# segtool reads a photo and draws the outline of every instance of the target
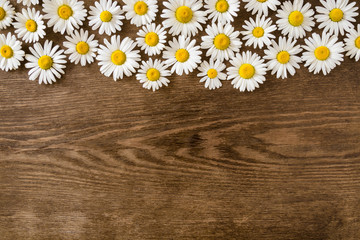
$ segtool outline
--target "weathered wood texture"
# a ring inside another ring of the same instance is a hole
[[[68,64],[67,73],[58,83],[48,86],[27,80],[27,72],[25,68],[10,73],[0,72],[0,239],[267,239],[303,239],[354,240],[360,237],[360,120],[359,63],[346,57],[344,63],[327,76],[310,74],[303,66],[294,77],[282,81],[268,74],[266,83],[253,93],[242,93],[232,88],[230,82],[224,82],[224,87],[216,91],[205,90],[194,73],[188,76],[172,77],[170,86],[154,93],[146,90],[132,77],[115,82],[101,75],[96,64],[83,67]],[[236,28],[240,31],[242,22],[250,16],[241,6],[242,15],[237,19]],[[135,37],[134,26],[126,29],[120,34]],[[48,30],[49,38],[56,39],[55,35]],[[87,7],[95,1],[86,1]]]

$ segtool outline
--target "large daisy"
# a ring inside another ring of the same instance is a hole
[[[268,14],[268,9],[270,9],[274,11],[276,11],[278,5],[280,5],[280,4],[279,0],[243,0],[243,2],[247,3],[245,6],[246,10],[249,12],[251,11],[253,16],[254,15],[256,14],[260,15],[264,14],[266,17]]]
[[[169,80],[167,77],[171,75],[170,71],[166,69],[169,67],[163,62],[157,59],[154,62],[151,58],[147,61],[142,61],[142,64],[136,75],[136,79],[140,81],[140,83],[143,83],[143,87],[150,90],[151,88],[153,91],[157,90],[164,85],[164,86],[168,86]]]
[[[15,18],[16,22],[14,22],[15,32],[18,36],[20,38],[27,43],[30,42],[30,43],[39,41],[39,39],[41,39],[46,35],[45,31],[45,27],[46,28],[44,24],[43,17],[40,13],[40,11],[36,11],[35,8],[31,8],[26,9],[22,9],[22,13],[16,13],[16,17]]]
[[[198,75],[196,76],[201,77],[200,82],[205,82],[205,88],[209,88],[211,90],[216,89],[221,87],[222,85],[221,80],[226,80],[227,76],[226,74],[222,72],[226,67],[226,65],[221,61],[217,59],[215,62],[215,60],[211,58],[209,63],[206,61],[202,62],[198,69],[199,71]]]
[[[17,0],[17,3],[22,3],[23,5],[30,6],[31,4],[35,4],[33,5],[38,4],[39,4],[39,0]]]
[[[186,37],[189,36],[195,36],[198,32],[198,31],[203,29],[201,25],[206,23],[206,13],[201,10],[202,6],[202,1],[196,0],[171,0],[163,2],[165,8],[160,16],[165,19],[162,24],[167,28],[170,28],[169,33],[173,35],[182,35]]]
[[[23,50],[22,49],[22,43],[16,39],[16,37],[10,33],[8,33],[6,37],[4,34],[0,34],[0,67],[1,69],[6,71],[18,69],[19,65],[20,67],[20,62],[24,60],[24,56],[25,54]]]
[[[9,26],[10,26],[13,20],[15,14],[15,10],[8,0],[0,0],[0,31],[1,29],[5,29]]]
[[[139,27],[139,26],[151,23],[155,18],[158,11],[158,9],[157,0],[123,0],[124,4],[123,9],[126,13],[126,19],[130,20],[130,23],[135,25]]]
[[[150,24],[149,24],[142,27],[137,34],[139,36],[136,40],[138,45],[141,49],[145,51],[145,54],[147,54],[150,56],[158,54],[162,51],[165,46],[166,40],[166,33],[165,28],[160,25],[156,26],[154,23]]]
[[[240,1],[238,0],[205,0],[205,4],[204,5],[206,9],[206,13],[209,14],[208,18],[212,19],[212,23],[217,21],[224,24],[229,23],[234,21],[234,17],[238,16],[237,12],[239,11],[240,5]]]
[[[316,74],[322,71],[324,75],[327,75],[329,72],[343,61],[343,52],[345,51],[343,47],[344,46],[343,42],[338,42],[338,37],[335,35],[331,35],[327,33],[323,32],[322,36],[318,35],[320,34],[313,33],[312,36],[305,40],[306,45],[303,46],[304,50],[302,57],[302,59],[305,63],[305,67],[308,67],[310,72],[314,72]]]
[[[351,29],[347,35],[346,39],[344,40],[345,42],[345,46],[346,56],[348,56],[351,58],[355,58],[356,61],[359,61],[360,57],[360,24],[357,25],[357,30],[353,29]]]

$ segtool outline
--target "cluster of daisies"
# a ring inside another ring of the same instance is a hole
[[[16,13],[9,0],[0,0],[0,30],[13,25],[16,33],[0,34],[0,68],[6,71],[18,69],[22,61],[26,60],[25,67],[29,69],[29,80],[38,79],[39,83],[51,84],[62,76],[68,60],[72,63],[84,66],[97,60],[101,73],[116,80],[135,75],[137,80],[147,89],[157,90],[170,82],[168,78],[172,74],[182,75],[191,73],[198,68],[200,81],[204,83],[206,88],[216,89],[222,86],[221,80],[231,80],[233,87],[242,91],[252,91],[265,81],[265,76],[268,70],[278,78],[285,78],[294,74],[303,62],[310,72],[327,74],[343,61],[344,54],[359,61],[360,57],[360,24],[355,28],[354,24],[358,15],[356,1],[342,0],[320,0],[321,6],[315,6],[315,12],[310,3],[306,3],[302,0],[293,0],[281,2],[277,0],[178,0],[159,1],[164,5],[160,14],[157,0],[122,0],[122,6],[117,0],[98,0],[87,11],[82,0],[42,0],[42,12],[36,10],[33,5],[40,4],[39,0],[16,0],[27,7]],[[45,27],[51,28],[55,33],[66,34],[66,40],[63,44],[65,51],[47,39],[42,45],[38,41],[46,36]],[[232,23],[239,14],[241,1],[253,16],[245,21],[241,31],[236,31]],[[125,18],[139,29],[135,40],[116,34],[122,29]],[[101,35],[108,35],[100,45],[94,35],[81,28],[86,20],[89,26]],[[249,51],[241,51],[243,43],[249,47],[264,49],[264,57]],[[35,44],[29,48],[29,55],[22,50],[22,41]],[[319,23],[318,28],[323,30],[321,35],[314,33],[307,37],[315,26],[315,22]],[[275,11],[277,19],[275,24],[268,16],[270,11]],[[140,50],[150,57],[147,61],[141,61]],[[199,32],[203,32],[199,46],[194,38]],[[158,24],[153,23],[158,13],[163,21]],[[282,36],[276,39],[275,30],[280,30]],[[305,45],[301,45],[296,42],[304,38]],[[345,36],[344,42],[338,39],[339,35]],[[202,59],[203,51],[207,59]]]

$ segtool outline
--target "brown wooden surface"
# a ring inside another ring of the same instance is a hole
[[[277,239],[315,239],[344,240],[360,239],[360,126],[359,63],[346,57],[344,63],[326,76],[310,74],[304,66],[293,78],[281,80],[269,75],[266,83],[253,93],[242,93],[232,88],[230,82],[224,82],[224,87],[216,91],[205,90],[194,73],[188,76],[172,77],[170,86],[154,93],[146,90],[133,78],[114,81],[101,75],[96,64],[83,67],[68,64],[65,77],[52,86],[40,85],[27,79],[27,72],[25,68],[10,73],[0,72],[0,239]],[[237,31],[248,16],[242,3],[242,14],[237,20]],[[131,26],[120,34],[135,36]],[[59,35],[49,34],[51,40]],[[87,7],[94,1],[86,1]]]

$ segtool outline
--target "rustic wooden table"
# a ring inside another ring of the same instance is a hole
[[[346,57],[344,63],[327,76],[310,74],[303,66],[294,77],[282,80],[269,75],[261,88],[252,93],[241,93],[225,81],[221,89],[214,91],[204,89],[195,73],[180,77],[172,76],[170,86],[154,93],[146,90],[132,77],[116,82],[100,74],[98,64],[82,67],[68,64],[65,76],[54,85],[40,85],[27,79],[27,70],[22,66],[20,70],[11,72],[0,72],[0,239],[267,239],[316,239],[343,240],[360,239],[360,101],[359,80],[360,64]],[[236,28],[240,31],[243,20],[249,17],[242,4],[240,17],[236,21]],[[120,34],[135,37],[134,27],[127,27]],[[48,38],[61,42],[65,37],[53,34],[48,28]],[[95,1],[86,1],[87,7]]]

